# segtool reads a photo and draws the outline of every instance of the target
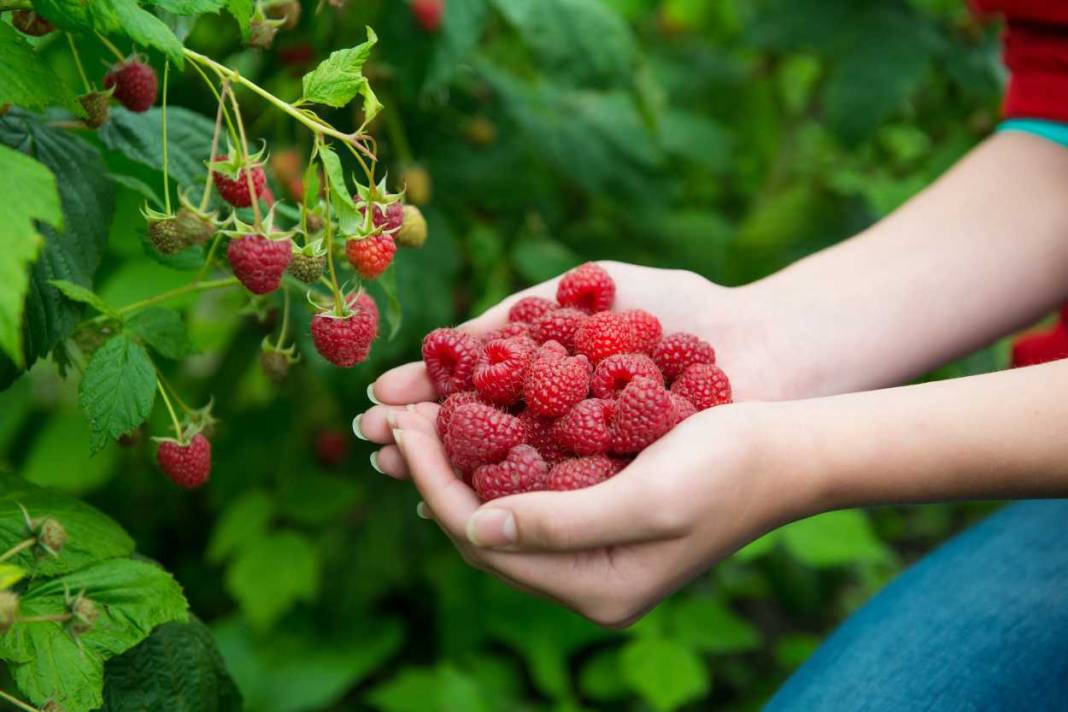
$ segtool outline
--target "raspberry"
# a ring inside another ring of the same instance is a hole
[[[297,27],[302,13],[302,6],[299,0],[283,0],[266,6],[266,13],[269,18],[282,21],[281,28],[285,30],[291,30]]]
[[[78,97],[79,102],[86,114],[85,124],[90,128],[96,129],[106,123],[109,117],[110,111],[110,96],[107,92],[95,91],[91,91]]]
[[[488,401],[503,405],[515,403],[521,396],[528,367],[537,346],[530,338],[523,336],[493,341],[486,344],[473,373],[472,381],[477,391]]]
[[[628,353],[634,350],[634,334],[629,328],[621,314],[612,312],[599,312],[587,318],[576,331],[574,336],[575,352],[587,356],[594,365],[613,354]]]
[[[417,249],[423,247],[427,240],[428,230],[426,219],[420,209],[413,205],[405,205],[402,210],[402,225],[395,235],[396,242],[403,247]]]
[[[289,272],[299,280],[305,283],[310,284],[317,282],[323,274],[326,261],[326,254],[309,254],[303,251],[299,251],[293,254],[291,265],[289,267]]]
[[[443,16],[445,12],[445,0],[412,0],[411,6],[411,10],[413,17],[419,26],[427,33],[437,33],[440,29]]]
[[[511,322],[499,329],[486,333],[481,337],[483,343],[488,343],[495,340],[515,337],[519,336],[530,337],[530,328],[528,323],[524,322]]]
[[[674,392],[670,392],[670,396],[672,401],[675,413],[675,422],[676,424],[695,414],[698,410],[690,401]]]
[[[591,383],[591,391],[595,397],[603,399],[615,399],[623,389],[633,378],[640,376],[649,378],[663,385],[663,376],[650,357],[644,354],[632,353],[634,354],[615,354],[606,358],[596,366]]]
[[[1026,334],[1017,338],[1012,345],[1012,367],[1020,367],[1045,363],[1068,357],[1068,329],[1062,321],[1048,331]]]
[[[568,350],[573,349],[575,333],[588,317],[585,313],[575,309],[567,308],[561,308],[547,312],[533,321],[530,330],[531,335],[539,344],[549,340],[559,341]]]
[[[711,364],[698,363],[690,366],[675,380],[671,387],[671,391],[689,401],[699,411],[718,405],[731,403],[731,387],[728,379],[724,372],[716,366]]]
[[[392,236],[387,234],[381,234],[361,239],[350,239],[346,241],[346,253],[349,261],[359,274],[366,279],[373,279],[377,277],[389,267],[397,250],[396,244]]]
[[[49,21],[32,10],[17,10],[12,13],[11,19],[12,25],[22,33],[30,36],[39,37],[50,33],[55,30],[55,26]]]
[[[530,323],[534,321],[545,314],[558,308],[558,306],[555,302],[541,297],[533,296],[528,296],[519,300],[509,309],[508,316],[508,322],[526,322]]]
[[[512,447],[505,460],[497,464],[489,464],[476,468],[472,478],[472,484],[478,496],[483,502],[510,495],[545,489],[547,483],[549,468],[536,449],[529,445],[523,444]]]
[[[380,203],[375,203],[372,221],[374,227],[379,228],[385,233],[394,233],[398,231],[402,228],[404,220],[404,206],[400,201],[395,201],[384,205]],[[364,215],[366,210],[365,203],[360,202],[358,206],[361,215]]]
[[[339,467],[344,461],[347,456],[349,448],[349,437],[340,430],[333,428],[326,428],[316,434],[314,442],[314,451],[316,460],[321,466],[331,469]]]
[[[554,419],[537,416],[531,410],[524,410],[517,416],[524,426],[526,443],[536,448],[546,462],[551,465],[566,459],[569,456],[553,435]]]
[[[174,440],[165,440],[161,442],[157,454],[157,460],[160,467],[167,476],[179,486],[188,489],[194,489],[201,486],[209,479],[211,468],[211,443],[202,433],[196,433],[188,444],[181,444]]]
[[[181,239],[188,245],[201,245],[207,242],[215,233],[215,224],[211,216],[201,214],[196,210],[186,206],[182,206],[175,217]]]
[[[422,355],[428,374],[436,389],[439,397],[446,397],[456,392],[472,389],[472,377],[479,358],[480,345],[475,337],[457,330],[445,328],[439,328],[427,334],[422,343]]]
[[[663,336],[662,326],[657,318],[650,313],[641,309],[631,309],[621,313],[628,328],[632,331],[635,351],[651,353]]]
[[[357,307],[348,315],[340,317],[330,312],[316,314],[311,320],[311,332],[314,344],[317,350],[324,358],[338,367],[349,368],[365,360],[369,355],[371,345],[377,336],[377,308],[373,311],[365,308],[360,308],[357,299]]]
[[[675,425],[675,413],[674,404],[668,391],[654,380],[641,377],[637,377],[628,384],[619,396],[616,413],[613,422],[613,438],[612,449],[616,452],[625,454],[639,452],[654,442]]]
[[[32,529],[37,539],[37,544],[50,553],[57,554],[62,550],[68,540],[68,534],[60,522],[50,517],[32,520]]]
[[[455,409],[444,438],[445,449],[452,464],[463,472],[471,472],[482,465],[498,463],[506,457],[512,448],[523,443],[525,432],[523,425],[516,417],[503,412],[495,407],[478,403],[470,403]]]
[[[478,393],[477,391],[460,391],[449,396],[443,401],[438,411],[435,423],[437,432],[440,437],[444,437],[447,432],[453,414],[460,406],[472,403],[478,403],[487,404]]]
[[[261,235],[248,235],[230,241],[227,250],[227,256],[235,275],[248,290],[255,294],[267,294],[279,288],[282,278],[292,258],[292,243],[288,238],[281,240],[271,240]]]
[[[685,333],[674,333],[664,338],[656,347],[652,353],[653,360],[661,370],[666,380],[670,382],[679,376],[688,366],[698,363],[711,364],[715,362],[715,352],[711,345],[694,335]]]
[[[261,197],[264,193],[266,178],[262,165],[257,164],[249,168],[241,168],[233,179],[219,171],[212,171],[212,177],[216,188],[220,195],[226,202],[235,207],[250,207],[252,203],[246,171],[251,171],[253,189],[257,198]],[[228,156],[215,160],[215,163],[222,163],[228,161]]]
[[[560,342],[553,340],[549,340],[540,345],[534,356],[535,360],[545,359],[556,360],[569,355],[567,350]]]
[[[547,490],[566,491],[581,489],[598,484],[610,478],[618,472],[618,466],[616,462],[609,458],[602,455],[566,460],[554,466],[548,475]]]
[[[183,238],[177,219],[173,217],[164,217],[162,220],[149,220],[148,231],[149,240],[160,253],[167,255],[175,254],[189,245]]]
[[[130,111],[139,113],[147,111],[155,102],[157,94],[157,75],[152,67],[136,59],[133,59],[113,66],[104,78],[103,84],[106,89],[114,88],[113,93],[114,98]]]
[[[536,360],[528,371],[523,391],[528,408],[537,415],[546,416],[560,416],[567,412],[573,405],[586,398],[589,389],[590,371],[589,361],[583,356],[573,357],[541,358]]]
[[[271,349],[261,351],[260,356],[260,361],[261,367],[265,374],[272,383],[279,384],[283,383],[288,377],[292,359],[286,352],[280,350]]]
[[[377,337],[379,329],[379,310],[377,305],[373,298],[366,292],[361,291],[354,293],[350,293],[346,299],[346,304],[351,310],[363,313],[363,317],[369,325],[373,334],[372,340]]]
[[[578,403],[554,423],[552,433],[556,441],[565,448],[579,455],[598,455],[608,451],[612,441],[610,423],[615,410],[615,402],[599,399],[587,399]]]
[[[615,285],[609,274],[601,267],[594,263],[586,263],[564,275],[558,285],[556,297],[560,305],[577,309],[587,313],[601,312],[610,309],[614,301]]]

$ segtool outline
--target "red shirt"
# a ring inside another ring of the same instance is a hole
[[[1004,104],[1005,118],[1036,118],[1068,123],[1068,3],[1061,0],[971,0],[972,7],[982,15],[1001,15],[1007,20],[1004,38],[1005,63],[1012,74]]]

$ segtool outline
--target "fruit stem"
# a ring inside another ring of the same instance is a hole
[[[170,216],[172,207],[169,186],[169,168],[168,145],[167,114],[168,85],[169,75],[169,59],[165,61],[163,81],[163,87],[161,109],[162,138],[163,185],[165,200],[165,212]]]
[[[179,421],[162,382],[157,375],[157,386],[171,419],[179,445],[185,445],[182,429]]]
[[[376,184],[374,178],[374,170],[368,166],[355,148],[355,147],[350,144],[346,144],[347,147],[359,163],[368,181],[368,187],[373,195]],[[367,214],[371,214],[368,209]]]
[[[88,79],[75,44],[71,33],[67,32],[66,35],[77,70],[87,93],[92,92],[92,87]]]
[[[325,202],[325,213],[324,220],[326,233],[325,240],[325,246],[330,277],[330,288],[334,298],[336,314],[340,317],[346,314],[338,285],[333,250],[333,232],[332,201],[328,198]],[[330,176],[324,165],[324,187],[326,196],[331,196]],[[322,145],[321,137],[317,137],[317,144]]]
[[[285,341],[288,332],[290,312],[290,292],[288,286],[284,285],[282,286],[284,298],[283,309],[283,318],[279,336],[276,345],[276,349],[281,349]]]
[[[194,280],[193,284],[200,284],[211,267],[215,254],[222,237],[222,232],[216,230],[204,262],[198,272]]]
[[[235,93],[231,91],[229,97],[234,114],[240,138],[240,147],[243,166],[242,170],[245,176],[246,185],[249,192],[250,202],[253,209],[256,230],[262,233],[262,219],[259,204],[260,197],[255,190],[252,167],[249,160],[249,153],[246,133],[238,102]]]
[[[0,689],[0,699],[2,699],[9,703],[18,709],[27,712],[41,712],[38,708],[32,706],[14,697],[8,693]],[[8,8],[0,8],[1,9],[10,9]]]
[[[115,55],[119,62],[126,62],[126,56],[122,54],[118,48],[103,35],[97,31],[96,35],[107,48],[110,51]]]
[[[24,550],[33,546],[37,541],[36,537],[31,537],[16,544],[2,554],[0,554],[0,563],[7,560]]]
[[[170,393],[181,410],[190,415],[195,415],[196,411],[186,404],[177,391],[165,377],[157,370],[157,376],[158,378]]]
[[[392,108],[384,110],[386,126],[390,139],[402,164],[409,164],[414,162],[410,144],[403,125],[396,110]],[[395,106],[390,99],[386,105],[390,107]],[[382,99],[386,100],[385,95]]]
[[[117,315],[125,316],[161,302],[193,292],[210,290],[235,286],[240,283],[236,277],[228,277],[215,280],[202,282],[193,282],[182,286],[127,305],[116,310]],[[100,315],[89,320],[84,323],[100,323],[112,317],[105,315]]]
[[[18,623],[31,623],[54,622],[67,622],[74,616],[70,613],[65,614],[41,615],[36,616],[20,617],[15,621]]]
[[[209,156],[209,164],[204,189],[199,207],[199,212],[204,213],[207,209],[211,194],[212,176],[211,164],[215,161],[225,104],[223,97],[229,90],[229,81],[224,81],[221,92],[216,92],[213,84],[208,80],[209,85],[215,93],[219,101]],[[210,260],[205,262],[205,266],[210,264]],[[201,73],[207,82],[207,77]]]
[[[237,143],[238,137],[228,110],[225,106],[223,96],[230,87],[230,83],[228,79],[224,79],[222,91],[216,89],[215,85],[202,69],[194,63],[191,65],[198,73],[207,85],[218,102],[223,105],[223,115],[226,121],[230,138],[233,143]]]

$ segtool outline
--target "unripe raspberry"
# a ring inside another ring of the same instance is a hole
[[[52,554],[58,554],[64,547],[68,539],[67,532],[60,522],[50,517],[46,517],[35,522],[34,527],[38,543],[41,546],[48,552]]]
[[[78,97],[79,102],[86,113],[85,125],[91,128],[96,129],[106,123],[109,117],[110,111],[110,96],[107,92],[91,91]]]
[[[166,255],[175,254],[188,246],[182,236],[180,227],[175,217],[168,217],[158,220],[149,220],[148,231],[150,241],[159,252]]]
[[[288,271],[299,280],[307,284],[317,283],[323,275],[326,263],[326,254],[312,254],[302,251],[297,251],[293,255]]]
[[[82,596],[80,596],[75,599],[70,611],[72,617],[68,622],[68,626],[71,632],[76,635],[82,635],[91,632],[96,626],[99,616],[99,611],[95,603],[91,600]]]
[[[31,36],[38,37],[51,33],[55,30],[55,26],[49,21],[32,10],[15,10],[12,14],[11,21],[13,26],[24,34]]]
[[[20,600],[17,594],[9,590],[0,590],[0,635],[4,634],[14,625],[18,618],[20,604]]]
[[[405,205],[403,209],[403,222],[401,227],[394,236],[398,245],[408,248],[421,248],[426,243],[428,231],[427,222],[421,210],[413,205]]]

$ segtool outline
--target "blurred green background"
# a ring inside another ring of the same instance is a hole
[[[184,586],[194,612],[209,624],[250,710],[645,710],[757,708],[833,627],[905,566],[989,507],[946,506],[837,512],[795,524],[766,537],[703,576],[627,631],[604,631],[555,606],[513,591],[464,565],[434,525],[415,518],[415,490],[371,471],[368,447],[350,437],[349,420],[368,406],[364,388],[380,371],[417,355],[421,334],[478,312],[516,289],[594,257],[692,269],[724,285],[744,284],[864,228],[923,188],[990,131],[996,123],[1002,81],[996,28],[978,25],[960,0],[449,0],[441,33],[420,31],[403,0],[350,0],[342,10],[307,2],[299,28],[280,33],[270,51],[243,49],[232,20],[207,15],[192,28],[187,46],[226,62],[282,97],[298,96],[300,76],[335,48],[353,46],[370,24],[381,38],[367,72],[387,109],[373,127],[392,184],[423,200],[431,237],[422,251],[401,251],[396,263],[405,323],[396,339],[378,343],[369,361],[352,371],[334,370],[299,340],[304,357],[283,386],[270,385],[257,365],[259,344],[272,325],[240,311],[241,294],[208,295],[184,304],[198,355],[169,367],[169,377],[191,400],[216,402],[215,469],[210,485],[192,494],[180,492],[156,470],[150,438],[88,457],[88,428],[77,408],[76,383],[60,381],[52,364],[40,364],[0,397],[0,469],[82,496],[125,526],[143,554],[161,562]],[[138,191],[122,188],[97,286],[111,304],[123,304],[189,280],[144,255]],[[304,161],[310,138],[253,97],[241,95],[250,131],[271,150],[275,195],[289,196],[288,165]],[[172,76],[171,103],[213,117],[212,98],[192,72]],[[997,346],[932,375],[945,377],[996,369],[1005,361]],[[158,186],[159,175],[110,150],[108,168]],[[83,59],[93,68],[106,58],[87,47]],[[348,127],[358,118],[338,114],[333,123]],[[70,63],[57,45],[55,65]]]

